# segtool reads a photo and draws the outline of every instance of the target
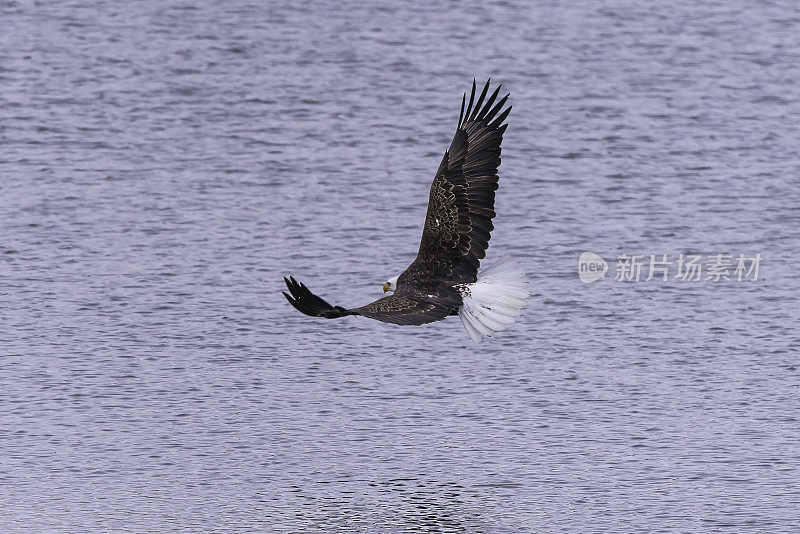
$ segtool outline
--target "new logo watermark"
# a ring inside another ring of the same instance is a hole
[[[596,254],[589,252],[585,252],[580,255],[578,262],[578,272],[580,280],[585,283],[591,283],[604,278],[606,273],[608,270],[608,264],[603,258]]]
[[[714,282],[729,282],[758,281],[762,256],[758,253],[753,256],[725,254],[700,255],[682,254],[670,261],[668,254],[638,255],[619,254],[616,260],[613,281],[645,281],[658,280],[662,281],[675,280],[689,282],[709,281]],[[578,259],[578,274],[581,281],[588,284],[603,279],[610,269],[608,263],[600,256],[591,252],[583,252]]]

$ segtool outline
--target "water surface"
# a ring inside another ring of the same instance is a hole
[[[291,6],[234,0],[225,2],[2,2],[0,8],[0,363],[0,529],[4,532],[338,532],[792,532],[800,523],[797,336],[800,79],[797,13],[793,2],[590,2],[448,2],[411,5],[344,2]],[[475,347],[455,319],[415,329],[359,319],[314,320],[294,312],[281,295],[282,276],[292,274],[337,305],[356,306],[378,298],[383,281],[401,272],[415,255],[427,201],[427,189],[456,125],[460,96],[474,77],[491,77],[513,93],[489,260],[508,254],[524,262],[535,294],[518,325]],[[575,262],[584,250],[612,259],[621,254],[762,254],[761,279],[754,282],[579,282]]]

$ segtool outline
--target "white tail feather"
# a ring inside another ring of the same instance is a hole
[[[476,282],[465,286],[462,290],[463,303],[458,312],[459,317],[470,338],[477,343],[485,336],[489,337],[513,323],[520,315],[526,299],[530,294],[528,290],[528,281],[523,270],[519,267],[516,261],[505,258],[495,263],[480,273]]]

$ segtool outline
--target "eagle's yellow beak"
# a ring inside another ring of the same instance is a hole
[[[385,293],[389,291],[390,287],[390,286],[389,282],[386,282],[383,286],[383,292]]]

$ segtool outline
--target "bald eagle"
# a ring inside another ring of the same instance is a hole
[[[493,227],[495,191],[498,187],[497,169],[500,164],[501,142],[507,126],[504,122],[511,110],[510,106],[504,109],[509,93],[495,103],[501,86],[486,98],[491,83],[487,81],[476,101],[476,84],[474,79],[469,100],[463,94],[458,125],[453,139],[435,175],[430,191],[427,213],[417,257],[403,273],[388,280],[382,290],[392,294],[364,306],[350,309],[331,305],[292,277],[284,278],[289,291],[282,293],[296,309],[306,315],[331,319],[352,315],[359,315],[385,322],[403,325],[418,325],[441,320],[448,316],[457,315],[472,340],[478,342],[513,323],[519,316],[529,294],[525,274],[513,260],[503,260],[478,273],[480,260],[484,258]]]

